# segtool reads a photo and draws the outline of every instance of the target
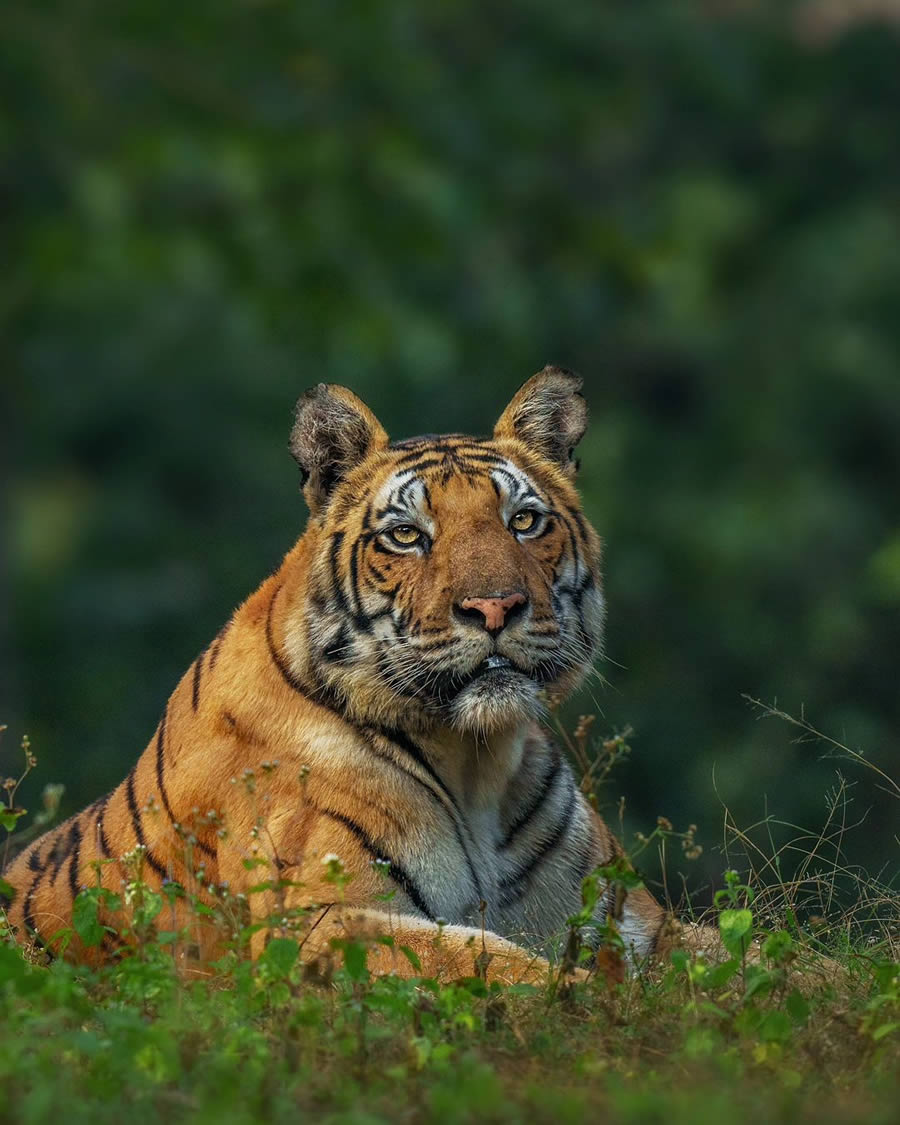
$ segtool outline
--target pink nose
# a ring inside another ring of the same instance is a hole
[[[484,621],[484,627],[489,631],[498,631],[503,628],[508,611],[514,607],[526,604],[527,598],[521,593],[517,592],[501,597],[476,598],[471,597],[465,598],[460,604],[461,610],[482,614]]]

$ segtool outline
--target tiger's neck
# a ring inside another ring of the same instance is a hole
[[[495,733],[485,739],[462,734],[446,726],[436,727],[431,733],[419,737],[418,743],[444,781],[468,806],[482,807],[496,804],[521,765],[527,745],[538,731],[531,720],[524,720],[520,727]]]

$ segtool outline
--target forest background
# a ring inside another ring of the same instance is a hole
[[[783,722],[761,721],[743,693],[800,714],[890,772],[898,759],[900,615],[900,43],[889,3],[865,21],[845,20],[854,5],[509,0],[298,4],[268,0],[102,5],[93,0],[30,0],[5,6],[0,135],[4,241],[0,297],[0,470],[4,475],[0,582],[0,774],[12,772],[26,731],[42,765],[19,798],[35,809],[43,782],[65,782],[64,811],[73,811],[119,782],[148,740],[176,679],[301,532],[305,515],[286,441],[295,398],[318,380],[348,384],[371,405],[392,434],[488,430],[517,385],[547,362],[583,372],[594,421],[581,450],[584,508],[605,539],[609,619],[604,678],[569,707],[563,721],[592,710],[601,734],[633,726],[632,753],[609,785],[610,811],[624,792],[628,835],[666,814],[680,829],[694,821],[705,853],[684,870],[702,898],[721,880],[724,807],[744,827],[765,816],[817,828],[840,768],[850,781],[846,853],[874,873],[897,871],[896,802]]]

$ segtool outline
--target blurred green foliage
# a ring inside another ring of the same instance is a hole
[[[859,26],[818,45],[797,37],[788,8],[668,2],[384,0],[343,5],[256,0],[103,6],[95,0],[18,0],[5,6],[0,141],[5,219],[0,455],[9,482],[0,570],[0,718],[31,734],[45,780],[64,780],[70,809],[118,783],[150,735],[175,679],[300,533],[304,517],[286,441],[294,399],[320,379],[352,386],[397,437],[432,429],[485,431],[519,382],[548,361],[584,372],[594,421],[582,450],[585,508],[608,542],[608,687],[572,709],[601,708],[603,727],[635,726],[635,755],[617,779],[637,826],[659,813],[698,824],[706,845],[719,838],[724,800],[743,824],[768,810],[795,822],[819,822],[835,768],[777,724],[756,722],[742,691],[799,711],[890,769],[898,750],[897,652],[900,645],[900,255],[898,249],[900,42],[888,28]],[[896,859],[897,804],[867,784],[849,816],[870,812],[859,855],[875,867]],[[716,876],[725,863],[707,847],[704,873]]]

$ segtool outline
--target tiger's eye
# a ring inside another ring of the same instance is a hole
[[[404,546],[411,546],[416,544],[421,538],[421,532],[416,528],[410,525],[402,525],[389,530],[389,534],[392,540],[399,545]]]
[[[513,530],[521,532],[526,532],[533,529],[537,521],[537,513],[532,510],[522,510],[512,517],[511,524]]]

